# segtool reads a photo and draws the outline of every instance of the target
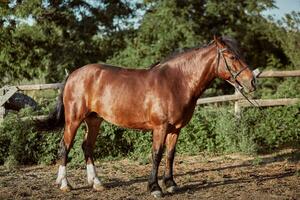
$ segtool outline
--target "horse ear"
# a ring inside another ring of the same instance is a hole
[[[218,47],[223,48],[224,44],[223,46],[221,36],[218,36],[214,34],[214,40]]]
[[[218,38],[215,33],[214,35],[213,38],[214,36],[214,41],[217,42],[218,40]]]

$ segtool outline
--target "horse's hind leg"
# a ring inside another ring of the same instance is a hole
[[[93,190],[94,189],[98,191],[101,191],[105,189],[101,182],[97,176],[94,164],[93,157],[93,152],[95,145],[96,139],[99,132],[100,125],[103,120],[104,119],[99,118],[96,113],[91,113],[85,120],[87,126],[87,130],[84,141],[82,145],[82,148],[84,152],[86,164],[87,172],[87,178],[89,185],[93,186]]]
[[[60,188],[61,190],[66,192],[71,190],[71,186],[69,184],[67,180],[66,171],[66,167],[68,159],[68,154],[70,150],[72,147],[75,136],[78,128],[81,123],[81,121],[79,120],[68,120],[68,118],[66,118],[66,123],[64,131],[64,135],[62,140],[61,143],[61,153],[60,151],[61,157],[61,163],[59,167],[58,175],[56,181],[56,183],[61,185]]]

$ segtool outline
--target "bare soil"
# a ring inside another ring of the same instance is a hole
[[[175,179],[180,189],[174,194],[165,194],[163,199],[275,199],[300,199],[300,149],[297,150],[286,150],[269,155],[257,156],[258,157],[243,156],[236,154],[214,157],[202,155],[196,156],[177,156],[175,160]],[[71,184],[74,188],[71,192],[65,193],[61,192],[55,182],[57,170],[58,166],[22,166],[12,170],[0,165],[0,199],[153,199],[146,190],[148,174],[151,168],[151,164],[141,165],[137,162],[125,159],[117,161],[107,161],[96,164],[98,172],[107,189],[102,192],[96,192],[87,186],[85,168],[75,169],[68,169],[68,177]]]

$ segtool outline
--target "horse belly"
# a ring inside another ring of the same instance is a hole
[[[144,104],[144,97],[137,95],[139,91],[133,90],[129,90],[125,88],[116,88],[111,86],[107,86],[98,96],[98,99],[93,106],[98,115],[107,121],[116,125],[128,128],[141,129],[151,129],[147,115],[147,109]]]

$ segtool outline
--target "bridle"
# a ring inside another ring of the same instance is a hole
[[[217,63],[216,70],[218,75],[220,59],[221,58],[224,60],[225,66],[227,70],[230,74],[231,78],[231,81],[233,81],[233,83],[228,80],[225,80],[235,87],[235,89],[239,91],[240,94],[251,104],[256,107],[260,107],[259,106],[256,101],[256,104],[258,105],[253,104],[252,101],[250,101],[248,97],[244,94],[243,90],[243,86],[238,82],[237,78],[244,70],[248,68],[247,66],[243,67],[243,68],[236,72],[231,69],[233,68],[229,66],[226,60],[226,59],[223,54],[224,50],[225,51],[229,49],[225,48],[220,49],[218,46],[217,49]]]
[[[230,73],[231,79],[233,82],[233,83],[227,80],[227,82],[228,82],[233,85],[236,89],[241,90],[243,89],[243,86],[237,81],[237,77],[246,69],[249,68],[246,66],[244,67],[238,71],[237,72],[233,71],[231,66],[229,65],[228,64],[226,59],[223,54],[224,50],[225,51],[229,49],[225,48],[220,49],[218,46],[217,48],[217,74],[219,68],[220,58],[222,58],[225,64],[225,66],[228,72]]]

